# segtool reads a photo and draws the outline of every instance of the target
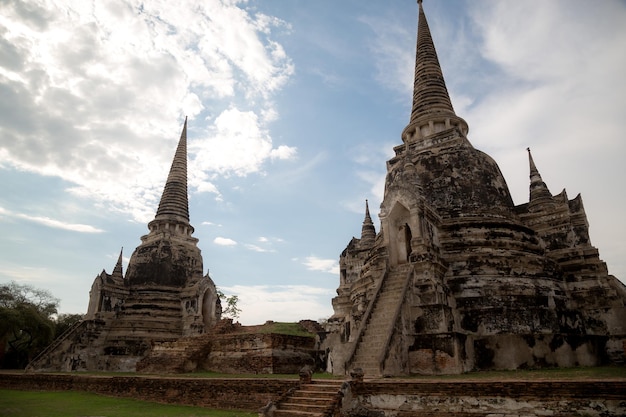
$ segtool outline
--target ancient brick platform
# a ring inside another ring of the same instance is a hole
[[[615,417],[626,415],[626,376],[622,378],[571,380],[444,380],[384,379],[346,382],[343,386],[343,415],[359,415],[358,410],[380,416],[478,417],[485,416],[590,416]],[[128,397],[164,403],[173,403],[227,409],[258,410],[270,401],[276,401],[289,391],[300,389],[300,382],[295,375],[293,379],[246,378],[203,378],[143,376],[122,376],[1,372],[0,377],[0,389],[41,390],[70,390],[90,392],[120,397]]]

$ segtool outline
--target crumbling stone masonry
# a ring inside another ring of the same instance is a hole
[[[591,366],[605,363],[624,364],[626,357],[626,287],[612,275],[589,240],[587,219],[580,194],[570,201],[565,191],[553,196],[543,181],[529,151],[530,197],[528,204],[514,205],[504,177],[494,159],[473,147],[467,138],[468,124],[454,112],[422,5],[419,0],[419,10],[414,89],[410,122],[401,135],[402,143],[394,148],[395,156],[388,160],[384,196],[380,209],[381,230],[377,234],[367,206],[360,239],[353,238],[340,256],[340,281],[325,344],[329,352],[327,370],[339,375],[360,367],[366,375],[445,374],[480,369],[511,369],[541,367]]]
[[[154,345],[177,340],[185,336],[199,335],[208,332],[221,317],[221,306],[215,285],[208,273],[203,276],[203,262],[197,239],[191,236],[194,230],[189,221],[187,186],[187,120],[182,132],[155,218],[148,225],[149,233],[141,238],[141,243],[133,252],[125,276],[122,270],[122,253],[111,275],[103,271],[95,279],[91,289],[88,310],[85,319],[57,340],[29,365],[29,369],[43,371],[72,371],[77,370],[100,371],[134,371],[138,362],[148,355]]]

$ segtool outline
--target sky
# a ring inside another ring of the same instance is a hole
[[[411,0],[281,0],[183,0],[176,2],[152,0],[4,0],[0,2],[0,283],[14,281],[48,290],[60,300],[60,313],[86,313],[92,280],[104,269],[110,274],[123,247],[124,267],[154,216],[186,115],[188,124],[190,218],[204,259],[204,268],[224,293],[238,295],[241,324],[329,318],[339,282],[338,257],[353,236],[360,237],[366,198],[378,232],[378,208],[382,200],[386,163],[410,118],[418,6]],[[526,148],[531,147],[538,170],[554,195],[565,189],[570,199],[582,193],[592,240],[611,273],[626,282],[626,163],[626,2],[566,0],[543,2],[424,0],[424,7],[455,111],[469,123],[469,142],[496,159],[516,204],[528,202],[529,170]]]

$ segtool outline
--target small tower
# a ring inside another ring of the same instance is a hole
[[[375,243],[376,235],[375,227],[372,221],[370,214],[368,205],[368,201],[366,200],[365,218],[363,222],[360,243],[360,248],[364,249],[372,247]]]
[[[529,211],[534,211],[538,208],[536,207],[545,204],[552,204],[552,197],[553,197],[535,165],[530,148],[527,149],[529,159],[530,175],[530,180],[529,207]]]
[[[119,279],[123,279],[123,269],[122,265],[123,259],[123,247],[122,247],[116,264],[111,275],[115,278]]]

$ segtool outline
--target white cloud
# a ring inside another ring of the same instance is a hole
[[[19,1],[0,4],[0,50],[4,54],[0,66],[0,165],[43,175],[59,177],[73,184],[67,192],[105,204],[115,211],[129,213],[139,222],[151,219],[175,148],[184,115],[190,118],[189,134],[190,146],[207,138],[223,145],[212,150],[211,158],[190,155],[199,162],[217,162],[200,166],[201,172],[190,180],[191,189],[221,195],[213,180],[215,174],[243,175],[258,171],[266,160],[293,158],[296,149],[285,145],[273,146],[266,124],[278,118],[270,97],[282,88],[293,72],[293,65],[281,46],[271,38],[275,30],[290,30],[282,20],[249,11],[245,1],[187,0],[174,7],[160,0],[137,2],[126,0],[93,3],[68,0],[52,0],[44,6],[34,0]],[[200,136],[197,120],[213,119],[215,123]],[[235,102],[245,102],[248,108],[220,111]],[[189,147],[202,152],[203,146]]]
[[[229,238],[219,237],[217,237],[212,241],[216,244],[222,246],[233,246],[237,245],[237,242]]]
[[[190,164],[190,172],[198,172],[206,178],[210,173],[216,173],[222,175],[236,175],[243,176],[260,170],[262,165],[266,160],[275,158],[286,159],[294,157],[296,152],[294,148],[282,145],[275,149],[268,131],[263,126],[256,113],[252,111],[243,111],[235,107],[231,107],[218,115],[208,129],[207,137],[194,140],[190,143],[189,149],[193,154]],[[190,179],[191,184],[197,181],[193,175]]]
[[[490,7],[475,9],[474,18],[483,40],[482,52],[485,59],[502,70],[503,74],[497,87],[488,91],[484,98],[469,106],[467,116],[474,145],[487,150],[500,162],[510,153],[517,152],[524,160],[526,147],[531,147],[536,158],[550,161],[538,166],[555,194],[565,185],[573,193],[572,186],[579,190],[599,188],[593,183],[601,181],[601,167],[622,164],[616,156],[624,153],[623,130],[623,109],[626,104],[626,86],[622,81],[626,66],[626,55],[614,52],[626,49],[626,28],[618,22],[626,20],[626,7],[617,2],[604,2],[589,9],[584,1],[570,2],[549,2],[537,8],[520,2],[505,8],[501,3],[487,3]],[[514,178],[509,173],[510,166],[500,163],[518,203],[527,200],[528,178]],[[584,154],[585,172],[595,172],[591,177],[571,165]],[[556,183],[548,180],[572,171],[574,176]],[[520,15],[527,16],[522,21]]]
[[[276,252],[274,249],[264,248],[257,245],[251,244],[245,244],[247,245],[243,245],[248,249],[257,252],[263,253],[270,252]]]
[[[303,263],[309,270],[318,271],[339,275],[339,265],[337,260],[331,259],[323,259],[313,256],[308,256]]]
[[[286,160],[295,158],[297,153],[297,148],[291,147],[284,145],[280,145],[277,149],[272,149],[269,156],[273,159]]]
[[[257,244],[245,244],[244,246],[248,249],[256,252],[265,253],[274,253],[278,251],[272,247],[276,243],[283,243],[284,241],[283,239],[274,237],[269,238],[264,236],[260,237],[255,240],[259,243]]]
[[[12,212],[0,207],[0,215],[16,218],[43,225],[43,226],[76,232],[83,233],[101,233],[105,231],[90,225],[75,223],[71,223],[55,219],[45,216],[39,216]]]
[[[283,285],[271,286],[267,285],[257,286],[248,286],[239,285],[230,287],[219,287],[227,295],[237,295],[239,299],[238,307],[242,310],[239,320],[244,325],[261,324],[269,320],[295,322],[305,319],[317,320],[321,318],[326,318],[332,315],[332,308],[328,300],[335,294],[331,289],[301,285],[297,286]]]

